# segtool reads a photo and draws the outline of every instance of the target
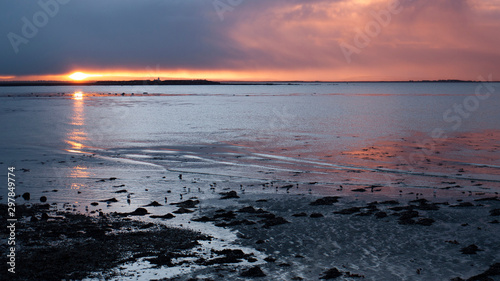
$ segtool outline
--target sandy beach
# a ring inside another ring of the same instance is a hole
[[[415,171],[391,174],[391,182],[384,182],[384,172],[395,167],[377,167],[383,160],[364,157],[378,157],[368,149],[344,153],[375,164],[371,167],[355,163],[348,167],[335,167],[335,175],[343,180],[336,183],[325,183],[302,180],[301,173],[286,180],[276,179],[276,174],[284,173],[287,161],[275,163],[259,173],[263,179],[247,178],[247,172],[234,167],[235,175],[231,176],[203,173],[207,166],[216,171],[227,165],[220,161],[221,168],[193,156],[188,147],[142,148],[141,153],[67,154],[56,157],[52,154],[31,151],[18,170],[19,186],[41,185],[45,187],[17,196],[19,280],[104,279],[119,280],[246,280],[254,279],[301,280],[335,279],[340,280],[497,280],[499,272],[499,229],[500,199],[498,195],[498,180],[482,177],[482,170],[491,168],[462,166],[458,163],[434,166],[432,175]],[[227,147],[210,146],[203,153],[229,159],[247,157],[247,165],[262,160],[227,152]],[[457,151],[452,149],[468,143],[468,139],[458,138],[442,141],[440,160]],[[181,168],[163,169],[154,162],[176,157]],[[487,157],[487,151],[497,150],[496,143],[483,143],[484,154],[476,153],[477,157]],[[403,142],[386,146],[409,153]],[[77,177],[61,177],[68,169],[75,173],[85,172]],[[313,164],[311,171],[330,169]],[[384,150],[384,146],[376,144],[370,150]],[[44,253],[46,259],[39,261],[37,253]],[[3,240],[9,234],[3,226]],[[72,261],[61,266],[66,257]],[[448,171],[464,169],[460,174]],[[271,174],[275,179],[266,179]]]

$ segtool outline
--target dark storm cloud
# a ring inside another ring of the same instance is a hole
[[[43,26],[44,18],[39,13],[44,9],[35,1],[19,0],[21,1],[2,1],[1,8],[4,18],[1,29],[2,39],[0,43],[1,60],[0,74],[11,74],[15,75],[49,73],[63,73],[75,67],[132,68],[144,68],[157,65],[167,68],[197,68],[216,67],[223,62],[224,58],[231,54],[231,43],[216,30],[226,23],[221,22],[211,1],[149,1],[115,0],[104,1],[90,0],[82,1],[74,0],[56,1],[42,0],[41,3],[58,3],[58,11],[52,5],[53,14]],[[22,29],[26,24],[23,17],[33,24],[37,23],[41,26],[32,38],[25,38]],[[12,45],[11,40],[17,45],[18,54]],[[19,36],[29,41],[20,43]]]
[[[100,74],[117,70],[131,70],[137,72],[159,69],[163,71],[198,71],[204,75],[221,70],[231,74],[240,71],[240,77],[260,79],[301,79],[322,80],[382,76],[391,79],[476,79],[479,74],[499,75],[500,56],[497,49],[500,42],[498,31],[500,24],[500,0],[468,1],[464,0],[218,0],[104,0],[5,0],[0,3],[1,24],[0,29],[0,76],[23,75],[64,74],[72,71],[88,69]],[[43,9],[39,3],[58,3],[58,10],[44,20]],[[26,22],[38,22],[39,28],[35,34],[22,35]],[[390,14],[386,23],[379,14]],[[394,5],[398,8],[388,13],[389,5]],[[16,40],[17,55],[10,40]],[[360,44],[359,38],[366,38]]]

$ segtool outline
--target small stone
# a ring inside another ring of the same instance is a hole
[[[261,269],[259,266],[256,266],[244,271],[239,275],[242,277],[265,277],[266,275]]]
[[[30,200],[30,194],[31,193],[27,192],[22,195],[22,196],[24,200]]]

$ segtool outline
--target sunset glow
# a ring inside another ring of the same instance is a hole
[[[83,98],[83,93],[81,92],[75,92],[73,96],[74,99],[77,100],[82,100]]]
[[[69,78],[73,79],[78,81],[86,79],[90,77],[102,77],[102,75],[92,74],[88,74],[80,72],[76,72],[70,75],[69,74]]]
[[[130,18],[126,23],[113,17],[106,20],[89,21],[93,18],[100,19],[95,5],[74,2],[65,7],[65,13],[58,14],[58,21],[66,24],[52,24],[45,35],[33,38],[34,44],[21,44],[25,41],[15,41],[1,50],[7,57],[0,67],[0,80],[24,81],[29,80],[88,82],[102,80],[202,79],[225,81],[394,81],[451,79],[475,80],[481,75],[492,74],[495,81],[500,77],[500,54],[497,50],[500,40],[496,35],[500,25],[500,0],[471,1],[439,0],[399,1],[367,0],[268,1],[256,0],[242,2],[221,12],[216,10],[213,5],[195,1],[179,4],[148,2],[134,2],[134,8],[124,10],[120,18]],[[73,17],[79,17],[82,13],[90,16],[80,20],[92,26],[92,33],[84,29],[85,24],[74,24]],[[5,24],[6,33],[12,30],[21,32],[19,22]],[[147,22],[156,21],[165,34],[155,33]],[[189,11],[181,21],[178,17],[179,9]],[[130,30],[137,31],[135,39],[131,40]],[[32,64],[34,55],[39,57],[36,67]],[[67,34],[63,41],[57,34]],[[149,11],[138,15],[136,10]],[[60,47],[55,53],[54,44]]]

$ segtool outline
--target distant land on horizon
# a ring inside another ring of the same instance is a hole
[[[419,80],[397,81],[249,81],[232,81],[223,82],[211,81],[203,79],[191,80],[138,80],[116,81],[88,81],[84,82],[70,81],[4,81],[0,82],[0,86],[73,86],[77,85],[82,86],[114,86],[153,85],[273,85],[286,83],[292,85],[295,83],[430,83],[452,83],[463,82],[467,83],[475,82],[473,83],[482,82],[499,82],[497,81],[486,81],[464,80],[449,79],[445,80]]]

